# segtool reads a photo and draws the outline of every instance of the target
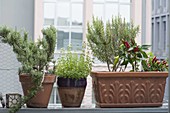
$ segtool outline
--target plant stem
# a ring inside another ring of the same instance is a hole
[[[107,60],[107,65],[109,72],[111,71],[110,68],[109,62]]]

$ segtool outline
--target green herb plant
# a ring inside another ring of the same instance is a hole
[[[31,40],[28,39],[28,34],[25,32],[20,32],[7,27],[0,27],[0,40],[3,40],[1,41],[8,44],[13,48],[14,54],[15,52],[17,56],[17,60],[21,63],[21,67],[19,69],[19,75],[22,73],[26,73],[26,74],[31,76],[34,85],[35,86],[31,88],[28,95],[23,97],[20,102],[20,103],[13,107],[8,111],[11,113],[16,113],[20,108],[22,106],[29,100],[34,97],[34,96],[40,88],[41,90],[42,84],[42,80],[45,72],[48,73],[49,73],[48,67],[50,62],[53,62],[54,51],[56,43],[56,29],[52,26],[48,27],[50,28],[44,29],[42,31],[44,38],[40,40],[40,38],[36,43]],[[52,70],[51,73],[54,73],[54,70]]]
[[[121,17],[116,17],[111,19],[113,20],[107,22],[105,26],[104,23],[102,20],[93,17],[93,20],[91,24],[89,22],[88,25],[88,29],[87,38],[89,45],[92,51],[94,56],[98,58],[100,61],[108,63],[107,64],[108,70],[111,71],[117,71],[120,67],[123,62],[122,59],[121,55],[123,55],[121,48],[122,44],[122,41],[126,41],[132,43],[131,40],[133,40],[134,41],[139,31],[139,26],[134,26],[133,22],[127,23],[124,18],[123,20]],[[123,69],[119,70],[122,71]]]
[[[71,46],[69,46],[66,52],[63,48],[61,51],[61,55],[63,55],[57,60],[56,71],[56,75],[59,77],[70,78],[75,79],[86,78],[89,74],[91,72],[92,66],[92,59],[90,57],[89,52],[85,52],[85,48],[83,49],[81,54],[79,56],[78,53],[72,52],[71,50]]]

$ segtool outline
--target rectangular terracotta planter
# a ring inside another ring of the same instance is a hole
[[[164,95],[166,80],[168,73],[166,72],[91,72],[91,74],[93,85],[94,95],[95,93],[96,105],[98,107],[155,107],[162,106],[162,103]]]

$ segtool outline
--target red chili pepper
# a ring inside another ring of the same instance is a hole
[[[130,47],[129,43],[125,41],[123,41],[124,44],[127,49],[131,48]]]
[[[152,63],[156,62],[157,60],[156,56],[155,55],[152,61]]]
[[[158,64],[160,64],[160,61],[155,62]]]
[[[138,52],[139,50],[138,46],[133,49],[135,51],[133,52]]]
[[[166,64],[167,64],[167,62],[165,60],[161,63]]]

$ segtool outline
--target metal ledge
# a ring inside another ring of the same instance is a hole
[[[144,108],[58,108],[54,109],[50,108],[23,108],[17,113],[168,113],[168,104],[167,104],[160,107]],[[4,108],[0,108],[0,113],[8,113],[8,109]]]

